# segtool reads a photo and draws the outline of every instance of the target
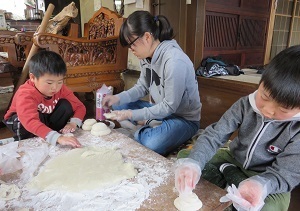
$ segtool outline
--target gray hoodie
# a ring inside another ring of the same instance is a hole
[[[140,77],[134,87],[117,95],[120,97],[120,105],[125,103],[134,102],[149,94],[155,105],[151,107],[142,109],[132,110],[132,120],[161,119],[173,114],[184,118],[190,121],[200,121],[200,116],[201,106],[196,77],[194,68],[192,62],[179,46],[175,40],[162,41],[155,50],[152,59],[144,59],[140,61],[141,70]]]
[[[271,182],[267,190],[268,194],[287,192],[291,191],[294,187],[298,185],[300,180],[300,112],[292,118],[287,120],[276,120],[265,118],[258,110],[255,103],[255,99],[256,91],[248,96],[242,98],[232,105],[230,109],[226,111],[219,121],[211,125],[206,128],[204,134],[199,137],[189,157],[199,162],[201,169],[203,169],[205,165],[225,142],[227,142],[233,132],[238,129],[238,136],[234,138],[229,147],[232,154],[237,161],[246,169],[261,172],[259,176]],[[259,180],[257,176],[251,178]]]

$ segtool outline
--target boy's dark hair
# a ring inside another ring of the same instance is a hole
[[[136,11],[131,14],[128,17],[122,25],[120,30],[119,37],[121,45],[124,47],[129,45],[128,41],[132,41],[133,39],[133,35],[135,35],[139,37],[143,36],[145,32],[148,32],[152,34],[155,40],[157,39],[161,42],[165,40],[170,40],[174,38],[173,29],[170,25],[169,21],[168,20],[165,16],[160,15],[156,16],[151,15],[148,11]]]
[[[300,45],[296,45],[288,48],[282,51],[274,57],[271,61],[266,67],[265,71],[263,73],[259,84],[263,83],[265,89],[269,92],[271,97],[280,105],[291,109],[296,108],[300,108]]]
[[[56,76],[62,75],[66,75],[67,70],[66,65],[64,61],[60,55],[54,52],[50,51],[49,51],[44,50],[40,51],[31,58],[29,62],[29,72],[33,74],[37,79],[47,73],[53,75],[58,75]]]

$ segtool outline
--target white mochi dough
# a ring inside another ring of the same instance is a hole
[[[86,147],[84,148],[78,148],[71,150],[64,154],[58,156],[52,160],[50,160],[42,170],[28,185],[29,188],[37,189],[41,191],[50,190],[61,190],[77,192],[102,188],[106,188],[120,183],[122,180],[132,178],[137,175],[137,171],[131,163],[124,163],[121,153],[120,153],[115,150],[106,148],[94,147]]]
[[[105,118],[110,119],[116,117],[116,114],[114,113],[104,113],[103,116],[104,114]]]
[[[97,123],[96,119],[86,119],[83,124],[90,126],[95,125],[93,124]]]
[[[97,136],[103,136],[109,134],[111,132],[110,128],[104,123],[100,122],[98,123],[97,123],[93,125],[91,130],[91,134]]]
[[[202,203],[201,201],[195,193],[190,193],[192,194],[182,195],[181,195],[174,200],[174,204],[176,208],[180,211],[194,211],[198,210],[202,207]]]
[[[106,130],[102,130],[98,131],[94,130],[91,130],[91,134],[95,136],[102,136],[110,134],[111,131],[108,127]]]
[[[86,119],[83,124],[82,127],[83,130],[90,131],[91,130],[93,125],[97,123],[96,119]]]
[[[86,131],[90,131],[92,129],[92,125],[88,125],[84,124],[82,125],[82,129]]]
[[[108,128],[106,124],[101,122],[100,122],[98,123],[97,123],[92,126],[92,130],[99,131],[106,130]]]
[[[6,184],[5,182],[1,181],[0,182],[0,200],[4,200],[5,201],[10,200],[16,198],[18,198],[20,195],[20,189],[14,184]]]

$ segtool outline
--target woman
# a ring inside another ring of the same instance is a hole
[[[140,59],[141,72],[140,77],[135,86],[128,90],[116,95],[107,95],[103,101],[103,105],[108,106],[113,106],[115,116],[113,119],[120,121],[127,119],[135,123],[142,123],[143,126],[136,131],[134,137],[140,143],[154,151],[162,155],[166,155],[184,143],[194,135],[199,128],[201,106],[196,77],[193,65],[189,58],[182,50],[173,38],[173,30],[165,16],[152,16],[148,11],[134,11],[126,20],[123,24],[120,30],[120,39],[121,45],[129,47],[133,54]],[[149,94],[149,102],[138,100]],[[155,126],[151,125],[151,120],[156,120]]]

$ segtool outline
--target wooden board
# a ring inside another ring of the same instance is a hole
[[[173,203],[178,194],[174,187],[174,161],[166,158],[146,148],[135,141],[120,133],[114,130],[111,134],[99,138],[91,135],[89,131],[84,131],[80,129],[74,133],[83,146],[99,146],[116,148],[120,151],[127,162],[132,162],[139,171],[138,175],[134,178],[128,181],[124,181],[118,186],[111,188],[117,192],[106,193],[106,199],[110,195],[119,200],[123,200],[118,195],[127,183],[139,187],[143,187],[131,199],[123,202],[117,201],[126,210],[133,210],[128,207],[138,199],[142,195],[146,196],[137,206],[136,210],[166,210],[171,211],[176,209]],[[9,180],[18,185],[21,191],[21,196],[17,199],[7,201],[6,205],[6,209],[15,209],[21,207],[34,210],[38,205],[40,209],[46,209],[50,207],[52,209],[61,210],[65,205],[63,200],[66,199],[70,208],[75,206],[79,209],[80,204],[76,204],[72,205],[72,203],[78,203],[78,193],[63,193],[64,197],[61,199],[61,192],[56,202],[53,197],[56,193],[52,191],[47,196],[47,191],[39,193],[30,194],[26,188],[20,184],[25,183],[18,180],[17,176],[11,177],[0,177],[3,181]],[[219,198],[227,193],[226,191],[202,179],[196,188],[195,192],[203,202],[203,206],[201,210],[223,210],[231,204],[229,203],[220,203]],[[41,138],[32,138],[20,142],[18,147],[23,147],[23,155],[40,146],[44,145]],[[71,148],[58,146],[54,148],[49,146],[51,159],[62,153],[68,152]],[[94,193],[89,196],[89,192],[84,192],[83,197],[87,197],[94,206],[97,201],[104,197],[103,193],[95,196]],[[116,201],[112,201],[108,209],[116,209]],[[42,194],[44,201],[37,205],[33,201],[39,200]],[[42,166],[47,164],[47,162],[42,162]],[[53,201],[53,205],[48,201]],[[85,200],[81,203],[87,203]],[[93,206],[88,203],[87,206]],[[110,190],[109,188],[103,191]]]

